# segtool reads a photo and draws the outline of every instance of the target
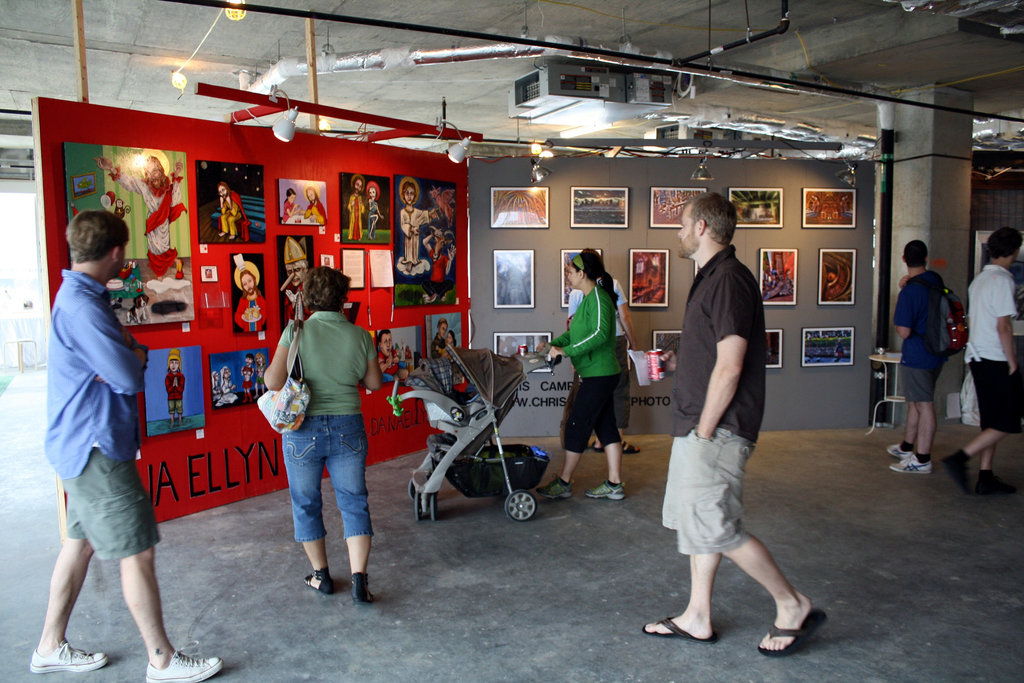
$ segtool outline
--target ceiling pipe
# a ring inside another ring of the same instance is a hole
[[[312,19],[390,29],[445,35],[488,42],[502,42],[561,50],[585,56],[625,60],[638,66],[715,77],[752,84],[767,83],[782,85],[804,92],[858,98],[966,115],[979,118],[989,118],[1024,123],[1024,118],[1014,117],[898,98],[874,93],[723,67],[696,64],[691,60],[702,58],[698,56],[676,59],[657,56],[647,56],[581,45],[574,45],[440,27],[307,10],[301,10],[252,4],[246,4],[246,11],[305,19]],[[226,0],[159,0],[163,2],[222,9],[234,7]],[[783,18],[788,28],[788,1],[781,0]],[[780,19],[780,25],[765,34],[777,36],[783,23]],[[745,39],[728,45],[737,46],[749,43]]]

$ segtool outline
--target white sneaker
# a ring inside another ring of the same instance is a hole
[[[34,651],[31,660],[30,669],[31,673],[72,672],[86,672],[95,670],[104,666],[109,662],[105,653],[91,653],[71,647],[65,639],[51,655],[45,657]]]
[[[933,471],[931,461],[923,464],[918,461],[916,457],[912,455],[908,458],[902,460],[897,464],[890,465],[890,469],[897,472],[919,474],[929,474]]]
[[[176,651],[166,669],[158,669],[150,663],[147,668],[147,683],[194,683],[205,680],[213,676],[221,670],[223,663],[221,659],[217,657],[201,658],[184,655]]]
[[[887,451],[890,455],[901,460],[903,460],[915,454],[911,451],[903,451],[901,448],[901,443],[898,443],[887,446]]]

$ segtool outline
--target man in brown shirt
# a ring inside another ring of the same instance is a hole
[[[672,351],[661,356],[668,371],[677,371],[673,391],[673,443],[663,510],[663,525],[677,531],[679,552],[690,556],[691,582],[689,604],[682,615],[644,625],[645,634],[662,637],[679,637],[698,643],[714,643],[718,637],[711,625],[711,595],[715,576],[723,554],[770,592],[777,608],[775,622],[757,649],[766,656],[785,656],[796,650],[826,619],[824,611],[813,609],[810,599],[795,589],[783,575],[765,546],[742,528],[742,486],[746,462],[752,453],[764,412],[765,390],[765,332],[763,306],[755,278],[736,257],[731,241],[737,221],[734,205],[717,193],[705,193],[691,198],[683,209],[679,256],[695,260],[699,269],[689,296],[680,339],[678,359]]]

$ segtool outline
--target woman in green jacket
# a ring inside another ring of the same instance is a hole
[[[620,473],[622,446],[614,415],[613,394],[619,379],[620,366],[615,356],[615,300],[612,278],[605,270],[600,257],[596,253],[582,252],[573,258],[566,272],[571,286],[583,292],[584,298],[572,319],[568,331],[552,341],[548,355],[550,359],[565,355],[570,359],[581,379],[580,388],[566,424],[564,440],[565,460],[561,473],[547,485],[537,489],[537,493],[550,499],[567,498],[572,495],[571,477],[593,432],[603,445],[608,463],[608,477],[605,482],[584,492],[587,497],[620,500],[625,497]]]

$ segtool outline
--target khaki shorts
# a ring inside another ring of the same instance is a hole
[[[105,559],[119,559],[135,555],[152,547],[160,540],[154,511],[148,495],[142,485],[134,462],[121,462],[110,459],[97,448],[92,448],[87,466],[78,477],[62,480],[68,496],[68,538],[88,540],[98,558]]]
[[[745,466],[754,448],[754,443],[719,428],[711,441],[696,436],[696,429],[684,437],[676,437],[673,441],[663,509],[663,525],[678,532],[678,549],[680,553],[690,555],[726,552],[742,545],[749,537],[742,527],[742,495]]]

